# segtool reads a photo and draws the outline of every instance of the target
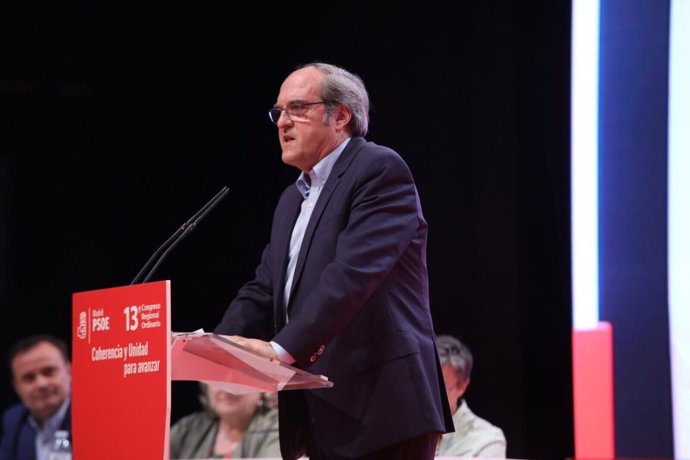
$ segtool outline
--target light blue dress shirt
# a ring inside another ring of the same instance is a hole
[[[45,421],[42,426],[38,426],[33,417],[28,418],[36,430],[37,434],[35,443],[37,460],[48,460],[51,448],[55,438],[55,433],[62,423],[70,403],[70,398],[66,398],[54,415]]]
[[[335,163],[351,139],[347,138],[331,153],[322,158],[308,173],[308,180],[302,171],[296,182],[297,187],[304,199],[301,206],[301,210],[293,228],[291,236],[286,274],[286,282],[284,288],[284,296],[286,308],[288,303],[294,275],[295,268],[304,235],[315,205]],[[288,363],[292,363],[296,360],[278,344],[272,340],[271,344],[277,352],[280,360]],[[286,311],[286,318],[289,322],[289,317]]]

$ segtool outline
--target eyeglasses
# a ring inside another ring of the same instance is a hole
[[[444,345],[446,346],[439,347],[439,355],[444,356],[459,355],[460,353],[460,349],[455,345]]]
[[[272,123],[277,124],[283,110],[291,120],[299,119],[303,119],[311,106],[328,103],[325,101],[311,102],[293,101],[286,106],[281,108],[276,106],[270,109],[268,112],[269,117]]]

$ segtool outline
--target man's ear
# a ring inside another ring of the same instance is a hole
[[[350,111],[345,105],[339,105],[336,107],[335,118],[336,125],[338,128],[342,128],[348,125],[350,121],[352,116]]]

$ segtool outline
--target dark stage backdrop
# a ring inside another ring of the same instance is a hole
[[[459,335],[475,353],[476,367],[466,399],[475,412],[505,429],[510,458],[564,458],[574,454],[572,424],[569,198],[569,114],[570,2],[405,2],[267,6],[225,7],[191,4],[151,6],[68,1],[4,3],[0,31],[0,192],[0,296],[4,318],[0,349],[20,336],[41,331],[70,337],[71,293],[128,284],[156,247],[224,185],[230,186],[230,195],[170,254],[153,279],[171,279],[173,330],[212,329],[239,286],[251,276],[267,238],[273,207],[283,187],[295,179],[298,171],[282,164],[275,130],[265,112],[274,103],[280,83],[294,65],[314,60],[332,61],[361,75],[369,88],[373,106],[369,140],[393,147],[406,159],[415,175],[429,226],[430,289],[436,332]],[[197,407],[195,384],[173,383],[173,421]],[[0,406],[16,401],[3,365]]]

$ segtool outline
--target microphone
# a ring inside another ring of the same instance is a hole
[[[178,228],[152,255],[147,261],[134,278],[130,284],[132,285],[137,284],[150,265],[155,262],[153,266],[146,274],[141,283],[147,282],[172,249],[189,233],[194,230],[203,217],[207,214],[225,197],[229,190],[225,185],[221,190],[189,219]]]

